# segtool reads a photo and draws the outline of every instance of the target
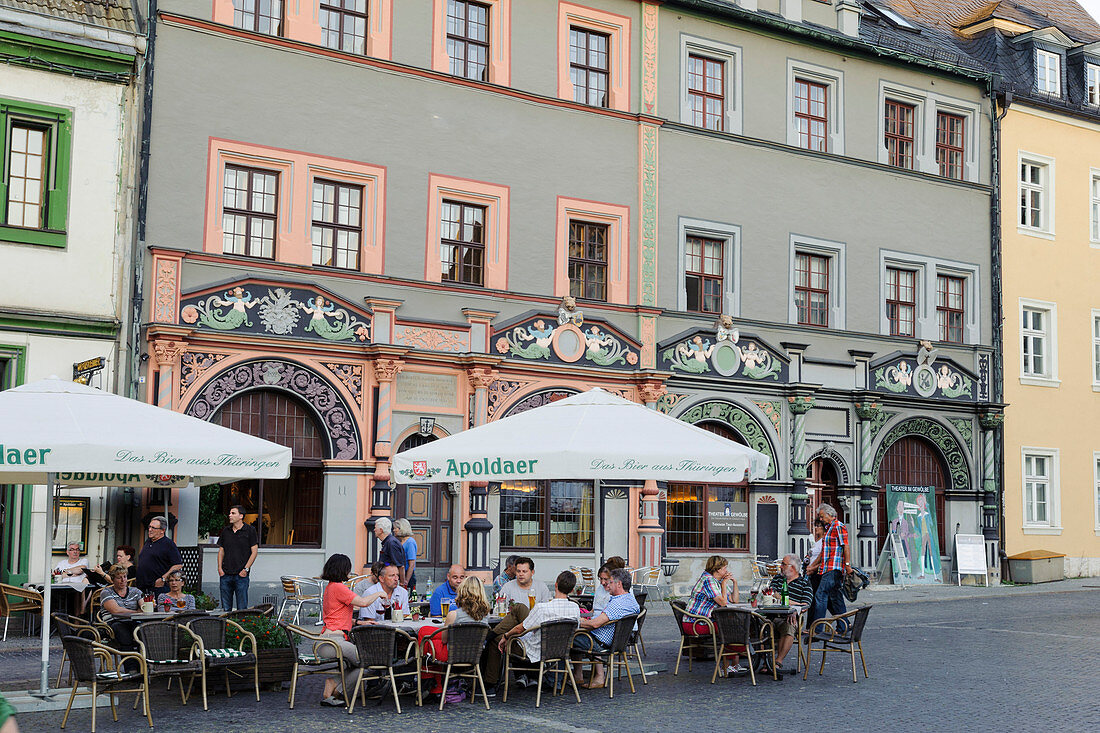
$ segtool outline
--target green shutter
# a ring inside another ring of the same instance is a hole
[[[65,112],[63,117],[59,118],[53,128],[56,136],[55,157],[53,164],[53,184],[48,192],[46,223],[46,229],[62,232],[66,231],[69,197],[72,127],[71,113]]]

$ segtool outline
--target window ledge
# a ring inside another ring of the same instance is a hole
[[[1053,231],[1048,231],[1017,225],[1017,232],[1024,235],[1047,240],[1054,241],[1056,237]]]
[[[1060,379],[1052,378],[1021,376],[1018,381],[1024,385],[1056,388],[1060,387],[1061,381]]]
[[[1092,387],[1092,391],[1099,393],[1100,393],[1100,384],[1096,383],[1093,383]]]
[[[1091,240],[1090,243],[1090,247],[1094,249],[1100,249],[1100,241],[1095,240]]]
[[[9,226],[0,226],[0,242],[25,244],[64,248],[66,244],[66,231],[32,229]]]
[[[1063,531],[1063,527],[1042,527],[1038,526],[1032,527],[1024,526],[1022,529],[1023,533],[1029,535],[1061,535]]]

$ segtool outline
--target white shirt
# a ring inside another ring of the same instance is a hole
[[[87,572],[88,564],[86,557],[79,559],[74,563],[70,562],[66,558],[57,563],[56,570],[65,571],[80,567],[84,567]],[[76,584],[87,583],[86,573],[85,575],[74,576],[62,575],[59,580],[63,582]]]
[[[399,603],[406,614],[409,612],[409,595],[407,589],[399,585],[394,590],[390,599],[380,598],[368,606],[361,608],[359,612],[359,618],[363,620],[374,620],[379,621],[384,619],[384,609],[387,604]],[[381,584],[377,583],[366,589],[360,596],[365,597],[384,590]]]
[[[609,591],[603,587],[602,583],[597,583],[595,589],[594,589],[592,609],[594,614],[606,607],[607,603],[610,601],[611,595]]]
[[[809,553],[809,564],[811,564],[821,555],[823,547],[823,538],[816,540],[812,546]]]
[[[517,578],[505,583],[500,592],[502,595],[518,604],[528,605],[529,601],[529,594],[534,592],[536,603],[541,603],[549,601],[554,597],[546,584],[533,579],[530,589],[525,589],[521,588]]]
[[[546,602],[537,603],[522,623],[525,630],[537,629],[544,623],[564,619],[579,621],[580,615],[580,609],[577,603],[564,598],[554,598]],[[528,659],[533,662],[539,661],[541,654],[541,634],[536,631],[517,637]]]

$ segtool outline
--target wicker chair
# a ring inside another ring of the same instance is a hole
[[[295,625],[300,625],[300,613],[303,606],[314,605],[320,610],[322,598],[322,587],[320,582],[316,580],[299,576],[280,576],[283,591],[285,596],[280,606],[277,618],[281,622],[288,606],[293,606],[293,619]]]
[[[614,681],[622,666],[626,668],[632,695],[636,692],[628,659],[627,651],[639,614],[630,614],[612,622],[614,629],[611,644],[605,649],[601,649],[602,645],[589,630],[578,631],[577,636],[588,636],[590,640],[590,650],[584,651],[573,648],[573,655],[593,662],[601,662],[607,666],[607,686],[609,690],[609,698],[613,698]]]
[[[137,627],[134,634],[140,652],[146,661],[148,679],[161,677],[178,680],[182,705],[186,705],[189,694],[196,676],[205,677],[205,671],[201,655],[201,645],[186,626],[167,622],[147,622]],[[203,678],[203,698],[204,710],[208,709],[206,695],[206,684]],[[185,691],[183,681],[185,675],[189,683]],[[186,658],[180,651],[187,647]]]
[[[725,658],[740,653],[727,651],[727,645],[739,645],[744,647],[748,661],[752,685],[756,685],[753,654],[767,653],[771,655],[771,667],[773,679],[777,679],[775,668],[775,647],[774,628],[768,619],[751,611],[728,607],[717,607],[712,612],[711,618],[714,628],[712,642],[714,646],[715,666],[711,683],[713,684],[721,671]]]
[[[113,717],[116,723],[118,719],[115,694],[127,692],[136,692],[144,703],[144,712],[150,727],[153,726],[148,694],[147,667],[141,655],[133,652],[121,652],[109,646],[79,636],[63,636],[61,640],[70,664],[74,679],[67,707],[60,728],[65,728],[76,695],[92,695],[91,732],[95,733],[97,702],[99,695],[109,695]],[[132,660],[137,664],[137,671],[125,671],[123,661]],[[81,685],[87,686],[87,690],[79,691]]]
[[[676,663],[673,674],[677,676],[681,658],[687,653],[689,673],[692,669],[693,652],[704,651],[713,646],[714,625],[710,618],[687,611],[686,604],[678,600],[669,602],[681,637]],[[703,635],[689,634],[684,628],[684,620],[703,625],[709,630]]]
[[[316,675],[329,676],[336,676],[338,680],[343,681],[346,669],[341,647],[333,640],[301,627],[279,622],[293,640],[295,635],[301,637],[304,643],[311,645],[310,652],[306,653],[300,649],[296,650],[290,690],[288,696],[289,708],[294,709],[298,678]],[[351,696],[345,693],[345,708],[350,712]],[[332,651],[332,657],[322,655],[321,651],[327,649]]]
[[[12,614],[24,613],[24,622],[35,614],[41,617],[43,609],[43,599],[41,593],[35,590],[0,583],[0,613],[4,618],[4,624],[3,641],[6,641],[9,620]]]
[[[857,682],[855,651],[858,650],[865,677],[869,678],[861,642],[862,634],[872,605],[868,605],[835,617],[814,621],[807,632],[806,667],[803,680],[807,678],[810,665],[810,659],[815,641],[820,644],[819,649],[823,658],[818,674],[822,675],[827,652],[846,651],[851,655],[853,683]]]
[[[425,664],[431,661],[431,655],[425,651],[436,636],[443,633],[447,634],[448,659],[435,663],[446,668],[443,684],[444,693],[440,699],[439,711],[446,701],[446,691],[452,676],[474,680],[474,686],[470,699],[471,703],[476,696],[477,685],[480,684],[485,708],[490,709],[487,693],[480,669],[480,660],[489,631],[488,624],[466,622],[441,628],[421,640],[422,655]]]
[[[51,614],[51,618],[58,631],[59,636],[77,636],[99,643],[103,643],[105,639],[113,640],[114,636],[113,631],[108,625],[93,625],[81,618],[67,614],[56,612]],[[59,668],[56,686],[60,687],[61,681],[68,658],[64,648]],[[69,680],[72,681],[72,672],[70,668]]]
[[[625,653],[628,658],[632,656],[637,663],[641,673],[643,684],[648,684],[642,659],[644,652],[644,643],[642,642],[641,631],[648,614],[647,609],[643,606],[638,615],[637,622],[628,642],[627,649]]]
[[[422,705],[422,692],[420,679],[421,663],[415,638],[402,631],[391,626],[360,626],[352,629],[349,634],[349,639],[356,647],[359,658],[359,671],[354,689],[348,697],[349,705],[348,709],[349,715],[354,711],[356,697],[364,691],[363,684],[364,679],[388,679],[398,713],[402,713],[398,693],[396,677],[414,677],[417,688],[417,704]],[[414,659],[416,667],[412,670],[395,673],[394,669],[396,665],[406,666],[411,653]],[[397,647],[399,640],[406,648],[403,657],[398,657]]]
[[[543,677],[549,663],[555,664],[548,672],[555,677],[554,688],[556,695],[560,676],[563,690],[566,678],[571,684],[578,703],[580,699],[578,690],[569,660],[573,637],[577,630],[578,625],[576,620],[565,619],[543,623],[540,627],[526,631],[524,636],[536,633],[540,635],[540,659],[537,664],[526,659],[513,654],[513,646],[519,643],[519,636],[510,637],[505,648],[503,678],[504,682],[503,701],[507,703],[511,671],[538,671],[538,689],[536,697],[536,708],[540,707]]]
[[[257,643],[254,635],[233,621],[218,617],[208,616],[193,619],[185,625],[198,640],[203,668],[202,674],[204,705],[206,698],[206,682],[208,673],[214,669],[221,669],[224,674],[227,697],[231,697],[230,672],[243,677],[237,670],[251,668],[254,682],[256,700],[259,701],[258,664]],[[231,626],[243,637],[237,649],[227,648],[227,631]],[[245,651],[246,646],[250,647],[252,651]]]

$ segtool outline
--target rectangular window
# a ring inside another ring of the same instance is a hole
[[[1093,381],[1094,385],[1100,385],[1100,312],[1094,310],[1092,316],[1092,347],[1093,369]]]
[[[274,255],[277,220],[278,174],[270,171],[225,165],[223,190],[223,253],[272,259]]]
[[[463,0],[448,0],[447,13],[447,52],[450,59],[450,74],[478,81],[488,81],[489,49],[489,18],[490,8],[484,4]]]
[[[48,159],[50,146],[49,128],[14,121],[10,128],[10,143],[7,164],[7,188],[6,225],[41,230],[45,225],[45,203],[48,180],[49,163]]]
[[[688,54],[688,93],[693,125],[706,129],[724,131],[725,87],[725,64],[721,61],[694,54]]]
[[[600,301],[607,301],[608,225],[573,220],[569,222],[568,263],[568,273],[570,296]]]
[[[500,489],[500,543],[502,548],[521,550],[591,549],[593,545],[594,497],[593,483],[589,481],[515,481],[502,483]]]
[[[1052,377],[1049,360],[1049,345],[1050,311],[1025,306],[1022,310],[1022,346],[1023,352],[1022,375],[1031,377],[1048,378]]]
[[[795,301],[797,312],[797,322],[802,325],[828,327],[829,299],[829,257],[800,252],[795,256]]]
[[[1093,242],[1100,242],[1100,173],[1093,173],[1090,180],[1090,235]]]
[[[574,102],[601,107],[609,107],[608,91],[610,76],[610,35],[574,26],[570,26],[570,77],[574,92]]]
[[[441,280],[480,286],[484,285],[485,237],[485,207],[443,199],[441,206],[440,237]]]
[[[946,177],[959,180],[963,180],[963,164],[965,159],[964,140],[964,134],[965,120],[963,116],[942,112],[937,112],[936,157],[940,175]]]
[[[1025,227],[1037,229],[1047,229],[1044,212],[1046,195],[1045,189],[1046,183],[1046,165],[1023,161],[1020,165],[1019,193],[1020,199],[1020,211],[1019,224]]]
[[[709,532],[709,521],[711,511],[723,512],[726,507],[737,505],[737,511],[747,511],[747,489],[743,486],[669,483],[666,507],[666,541],[669,549],[684,550],[747,550],[748,532]]]
[[[964,294],[965,282],[964,278],[945,275],[938,275],[937,280],[937,315],[938,337],[940,341],[955,343],[963,343],[963,325],[965,321]]]
[[[367,50],[368,4],[369,0],[321,0],[319,16],[323,43],[326,47],[365,56]]]
[[[1024,521],[1025,525],[1051,525],[1050,499],[1053,457],[1046,455],[1024,454],[1024,494],[1025,514]]]
[[[1036,86],[1038,91],[1060,96],[1060,64],[1061,58],[1059,54],[1037,49],[1036,56]]]
[[[1100,105],[1100,65],[1092,64],[1086,64],[1086,78],[1087,100],[1090,105]]]
[[[914,165],[914,128],[915,106],[887,99],[884,104],[885,114],[885,146],[887,150],[889,164],[901,168],[912,169]]]
[[[708,313],[721,313],[723,302],[723,277],[724,259],[723,254],[724,244],[722,240],[711,239],[688,235],[685,246],[685,280],[687,295],[687,310]]]
[[[359,270],[360,246],[362,235],[362,206],[363,188],[359,186],[315,179],[313,187],[312,226],[312,264],[354,270]]]
[[[914,336],[915,332],[916,297],[916,271],[890,267],[886,271],[887,278],[886,299],[887,316],[890,326],[890,335],[901,336]]]
[[[281,35],[283,8],[283,0],[233,0],[234,14],[232,23],[235,27],[259,33],[274,35]]]
[[[813,151],[828,152],[828,87],[823,84],[796,78],[794,82],[795,104],[794,108],[799,147]]]

